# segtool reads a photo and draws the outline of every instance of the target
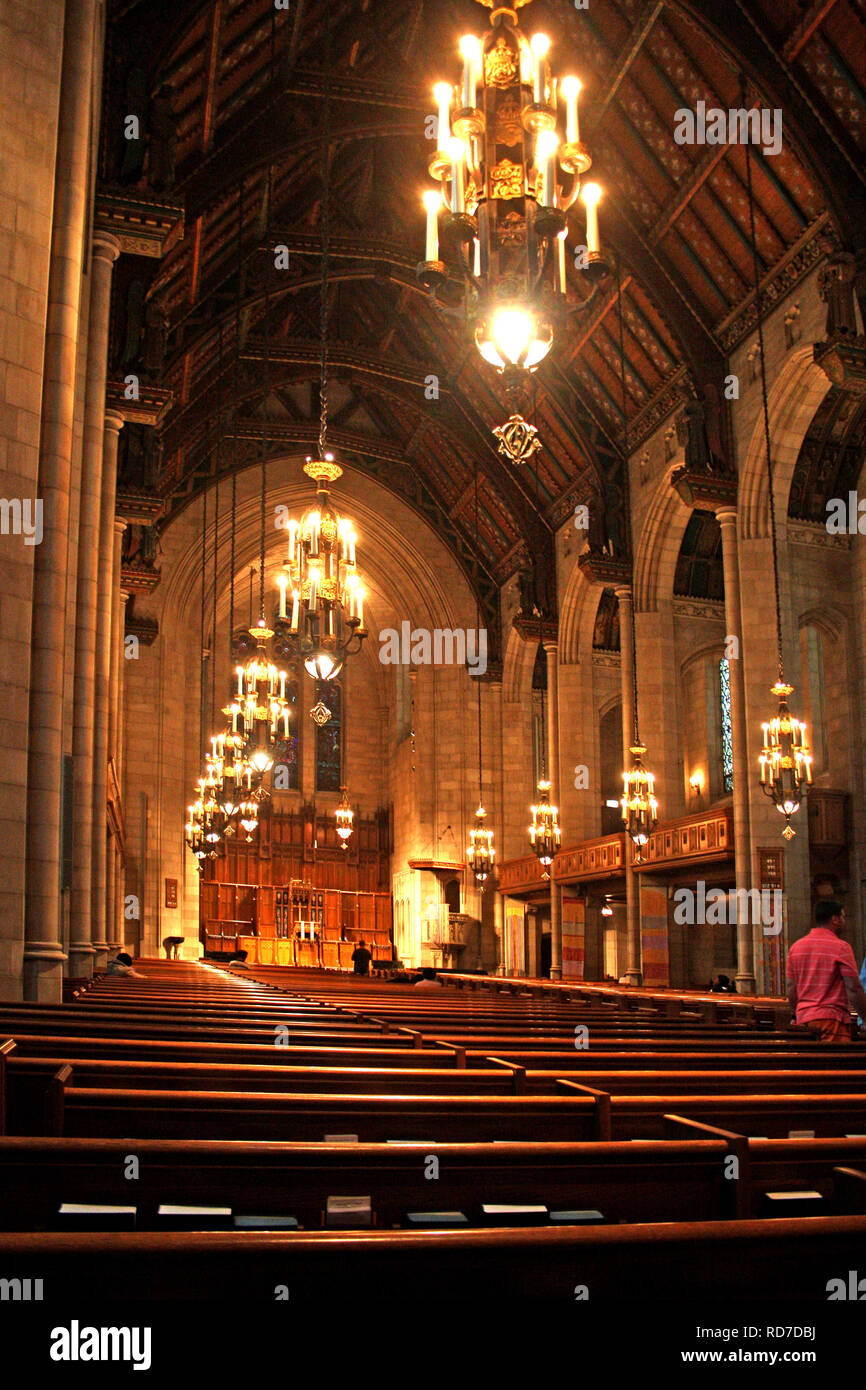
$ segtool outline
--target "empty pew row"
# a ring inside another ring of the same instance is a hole
[[[405,1225],[418,1212],[460,1213],[470,1225],[497,1223],[481,1209],[492,1204],[540,1208],[540,1214],[515,1214],[517,1221],[548,1225],[551,1213],[597,1214],[597,1219],[609,1224],[655,1221],[751,1219],[779,1209],[773,1194],[788,1194],[788,1209],[804,1205],[817,1215],[831,1215],[839,1204],[850,1213],[852,1180],[840,1179],[836,1170],[861,1171],[866,1160],[866,1139],[750,1140],[670,1115],[670,1138],[643,1142],[364,1144],[185,1140],[3,1137],[0,1141],[0,1213],[4,1230],[59,1228],[62,1203],[133,1207],[139,1229],[170,1229],[170,1218],[159,1213],[160,1206],[194,1204],[211,1210],[192,1219],[200,1230],[215,1222],[230,1226],[236,1215],[291,1218],[306,1229],[321,1230],[329,1219],[329,1197],[350,1198],[358,1205],[343,1223],[356,1227]],[[866,1215],[861,1189],[854,1205]],[[431,1181],[431,1158],[436,1160],[438,1176]],[[734,1156],[739,1164],[739,1176],[731,1177]]]
[[[352,1307],[360,1289],[375,1288],[378,1300],[416,1306],[458,1301],[473,1307],[479,1296],[504,1305],[536,1301],[569,1303],[588,1297],[590,1303],[657,1300],[674,1303],[697,1298],[779,1302],[826,1302],[828,1281],[857,1266],[866,1236],[866,1217],[759,1222],[685,1222],[631,1226],[433,1233],[402,1232],[245,1234],[240,1232],[172,1235],[142,1232],[94,1235],[28,1234],[0,1236],[4,1271],[21,1278],[42,1278],[46,1303],[65,1298],[73,1285],[83,1300],[101,1304],[117,1299],[120,1289],[126,1302],[224,1300],[228,1289],[243,1289],[245,1304],[274,1306],[275,1296],[288,1297],[291,1305],[323,1306],[328,1299],[340,1299]]]

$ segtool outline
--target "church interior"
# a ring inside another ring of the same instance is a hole
[[[791,949],[831,919],[866,979],[866,6],[849,0],[5,0],[0,9],[0,636],[2,715],[0,878],[0,1274],[6,1297],[61,1303],[72,1282],[107,1303],[121,1284],[133,1304],[215,1297],[242,1282],[251,1301],[351,1296],[368,1281],[394,1301],[422,1279],[432,1301],[492,1297],[608,1303],[654,1298],[859,1299],[830,1287],[856,1269],[866,1234],[866,1026],[841,986],[832,1040],[797,1016]]]

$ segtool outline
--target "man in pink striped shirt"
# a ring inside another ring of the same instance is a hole
[[[822,1043],[851,1041],[851,1014],[866,1011],[866,995],[860,982],[852,949],[842,938],[845,931],[845,910],[837,901],[823,900],[818,903],[815,914],[815,926],[806,936],[794,942],[788,953],[786,989],[797,1024],[805,1024]]]

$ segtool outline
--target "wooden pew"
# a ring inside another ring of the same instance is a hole
[[[401,1224],[409,1210],[463,1210],[472,1222],[480,1220],[480,1204],[541,1202],[553,1209],[598,1208],[610,1222],[715,1218],[735,1214],[736,1186],[724,1178],[724,1163],[731,1146],[725,1137],[714,1134],[699,1140],[628,1143],[451,1143],[406,1145],[138,1139],[0,1138],[0,1224],[6,1229],[54,1226],[59,1202],[133,1203],[139,1207],[140,1223],[153,1224],[158,1203],[229,1205],[237,1212],[293,1214],[304,1226],[319,1227],[328,1194],[370,1196],[377,1225]],[[846,1157],[866,1157],[866,1142],[847,1141]],[[139,1176],[133,1184],[125,1176],[129,1154],[138,1158]],[[434,1181],[424,1178],[430,1154],[439,1160],[439,1177]]]
[[[277,1288],[287,1288],[291,1307],[353,1306],[361,1289],[374,1289],[384,1306],[450,1306],[475,1307],[480,1291],[485,1303],[505,1307],[558,1303],[575,1308],[575,1296],[588,1297],[590,1306],[613,1303],[620,1309],[630,1301],[679,1304],[704,1297],[711,1309],[719,1299],[754,1308],[766,1300],[826,1304],[828,1279],[858,1265],[866,1238],[866,1216],[802,1220],[681,1222],[592,1228],[428,1233],[379,1231],[260,1234],[208,1233],[183,1236],[142,1232],[83,1236],[34,1234],[0,1235],[4,1273],[10,1276],[44,1279],[46,1306],[67,1307],[73,1286],[85,1304],[112,1303],[120,1288],[131,1307],[155,1298],[172,1301],[225,1300],[227,1290],[242,1290],[249,1307],[273,1307]]]
[[[311,1065],[347,1067],[376,1065],[383,1066],[454,1069],[457,1060],[454,1052],[437,1048],[383,1046],[373,1049],[357,1046],[333,1047],[298,1045],[292,1042],[284,1046],[203,1042],[174,1039],[142,1039],[135,1037],[115,1037],[19,1033],[14,1036],[19,1055],[27,1057],[82,1057],[96,1059],[138,1061],[148,1059],[181,1062],[245,1063],[262,1066],[274,1065],[301,1066]]]
[[[589,1093],[549,1096],[447,1095],[420,1096],[242,1092],[90,1088],[74,1085],[69,1067],[62,1094],[62,1127],[53,1132],[76,1137],[142,1136],[151,1138],[272,1139],[319,1142],[329,1134],[356,1134],[364,1142],[429,1138],[441,1142],[491,1142],[496,1139],[530,1142],[542,1132],[549,1141],[565,1142],[592,1138],[599,1133],[596,1098]],[[55,1113],[59,1115],[60,1098],[55,1101]]]

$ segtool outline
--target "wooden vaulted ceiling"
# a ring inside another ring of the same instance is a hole
[[[373,475],[431,519],[472,576],[491,591],[534,553],[551,552],[552,528],[596,480],[616,506],[627,502],[622,447],[669,410],[684,372],[702,391],[721,382],[735,324],[749,306],[752,278],[744,148],[675,144],[675,111],[696,105],[740,106],[743,76],[749,101],[783,109],[785,144],[776,158],[752,151],[761,273],[770,278],[826,220],[852,250],[862,237],[865,14],[862,0],[593,0],[587,9],[537,0],[519,12],[523,29],[550,32],[556,71],[575,70],[583,80],[582,129],[603,187],[602,234],[621,270],[622,324],[614,278],[593,291],[571,270],[568,329],[534,379],[532,410],[543,442],[537,470],[511,469],[498,457],[490,430],[508,413],[494,373],[480,359],[459,324],[443,319],[417,285],[414,267],[423,252],[422,193],[430,147],[423,134],[433,81],[457,74],[459,34],[484,31],[490,12],[470,0],[293,0],[280,11],[269,0],[110,0],[104,131],[118,130],[128,105],[130,67],[139,66],[151,97],[167,82],[177,130],[176,179],[169,196],[184,201],[185,233],[155,269],[147,294],[167,312],[170,332],[162,381],[174,394],[163,428],[160,485],[170,512],[218,472],[258,461],[266,435],[270,454],[312,450],[318,429],[319,288],[326,24],[330,24],[330,225],[329,442],[347,462]],[[123,182],[118,141],[103,137],[102,176],[107,185]],[[478,468],[482,535],[475,548],[474,478]],[[273,246],[289,247],[289,270],[273,271]],[[424,397],[429,375],[439,378],[439,400]],[[625,421],[620,366],[620,331],[625,353]],[[147,165],[134,186],[148,190]],[[577,214],[571,241],[583,239]]]

